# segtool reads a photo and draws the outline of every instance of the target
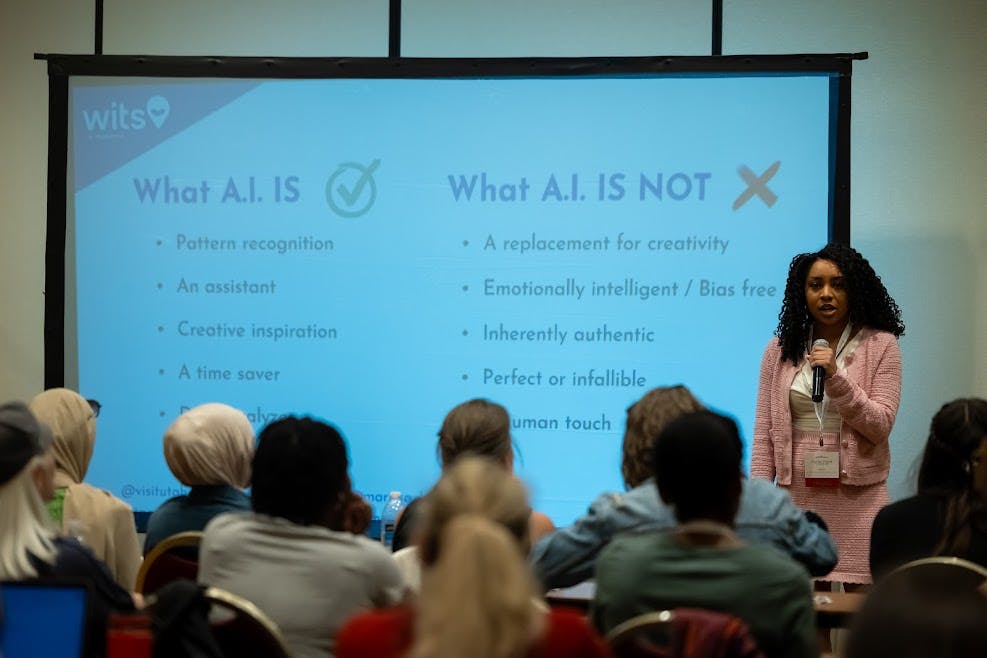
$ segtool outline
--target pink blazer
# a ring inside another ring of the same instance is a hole
[[[896,338],[892,334],[864,327],[861,331],[861,340],[855,351],[845,359],[845,367],[826,380],[826,390],[834,407],[841,414],[840,443],[841,483],[852,485],[869,485],[885,481],[889,475],[890,459],[888,440],[899,405],[901,385],[901,358]],[[789,390],[800,367],[781,360],[781,348],[775,337],[766,347],[761,363],[755,421],[751,476],[777,481],[778,485],[787,486],[792,483],[792,425]]]

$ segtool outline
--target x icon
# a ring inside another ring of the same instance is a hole
[[[734,201],[732,208],[736,211],[755,195],[759,196],[768,207],[773,207],[778,197],[767,186],[767,182],[776,174],[780,166],[780,161],[776,161],[758,177],[747,165],[741,165],[738,169],[738,173],[748,186]]]

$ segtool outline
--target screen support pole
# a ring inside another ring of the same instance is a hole
[[[723,16],[723,0],[712,0],[712,32],[711,55],[716,56],[722,55],[722,38]]]
[[[843,161],[837,164],[834,191],[834,206],[832,212],[833,220],[831,224],[834,231],[830,237],[831,241],[850,245],[850,165],[849,151],[851,135],[850,128],[849,112],[851,96],[851,78],[849,74],[841,74],[838,79],[839,117],[836,133],[836,152],[841,154]]]
[[[44,315],[44,389],[64,386],[65,268],[67,159],[68,147],[68,77],[64,75],[52,75],[49,61],[49,108],[47,204],[48,208],[45,262]]]
[[[94,33],[94,54],[99,55],[103,55],[103,26],[104,4],[103,0],[95,0]]]
[[[401,0],[389,0],[389,28],[388,57],[397,58],[401,56]]]

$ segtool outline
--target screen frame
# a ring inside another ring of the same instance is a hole
[[[757,75],[819,73],[832,75],[831,99],[835,106],[831,113],[832,152],[830,158],[829,241],[850,244],[850,126],[852,61],[867,58],[867,53],[828,54],[547,58],[332,58],[95,55],[39,54],[35,58],[47,60],[49,80],[49,135],[44,306],[44,389],[63,386],[66,380],[66,280],[69,78],[73,76],[114,77],[308,79],[347,78],[464,78],[722,74],[729,75]]]

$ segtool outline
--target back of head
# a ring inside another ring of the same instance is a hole
[[[36,576],[36,571],[28,556],[33,556],[43,561],[52,561],[54,554],[51,538],[55,535],[34,479],[35,472],[42,467],[42,454],[51,440],[50,430],[38,421],[23,403],[13,402],[0,405],[0,580],[19,580]]]
[[[350,489],[346,448],[342,437],[336,429],[326,423],[309,418],[287,416],[271,423],[261,431],[252,465],[253,477],[251,493],[252,508],[258,513],[280,517],[301,525],[326,524],[330,512],[341,503],[344,496]]]
[[[512,453],[510,430],[510,419],[507,411],[503,406],[485,399],[472,399],[455,407],[447,414],[438,433],[438,448],[443,468],[447,467],[459,456],[468,454],[484,456],[503,462],[509,460]]]
[[[163,438],[164,455],[169,467],[178,480],[187,486],[226,484],[243,489],[249,485],[254,446],[254,435],[252,426],[243,412],[224,404],[210,403],[195,407],[180,415],[167,429]]]
[[[923,573],[905,569],[890,574],[871,591],[853,622],[845,654],[847,658],[979,658],[987,655],[987,597],[982,590],[936,574],[932,577],[923,577]]]
[[[674,507],[677,519],[682,522],[700,519],[711,519],[731,524],[739,503],[741,484],[741,464],[742,444],[736,422],[731,418],[707,411],[685,414],[670,423],[657,438],[654,453],[654,471],[656,483],[662,499]]]
[[[96,426],[95,413],[85,398],[73,391],[63,388],[52,388],[34,397],[28,406],[36,417],[51,428],[53,433],[53,450],[58,470],[75,483],[81,483],[85,477],[94,449]]]
[[[409,655],[413,658],[457,658],[468,655],[480,655],[498,658],[522,656],[532,640],[535,617],[533,602],[537,589],[524,557],[527,547],[528,502],[523,486],[497,463],[485,458],[463,457],[447,470],[425,500],[421,553],[424,569],[414,645]]]
[[[971,523],[987,524],[987,463],[980,463],[985,456],[981,454],[987,442],[987,400],[976,398],[965,398],[946,403],[933,417],[918,476],[918,493],[942,498],[945,505],[944,535],[936,549],[937,554],[965,556],[969,547]]]
[[[422,521],[422,557],[427,564],[440,554],[441,539],[448,523],[459,516],[469,514],[487,519],[506,528],[526,551],[528,547],[528,521],[530,510],[526,491],[520,481],[503,470],[498,463],[488,458],[465,456],[450,467],[427,495]]]
[[[629,489],[638,486],[653,475],[653,451],[656,439],[668,423],[684,414],[704,410],[703,405],[696,399],[688,388],[682,385],[652,389],[627,409],[626,427],[623,441],[621,470],[625,485]]]
[[[942,406],[933,418],[918,477],[918,489],[920,493],[939,495],[968,490],[971,486],[973,454],[987,438],[987,400],[977,398],[956,399]]]

